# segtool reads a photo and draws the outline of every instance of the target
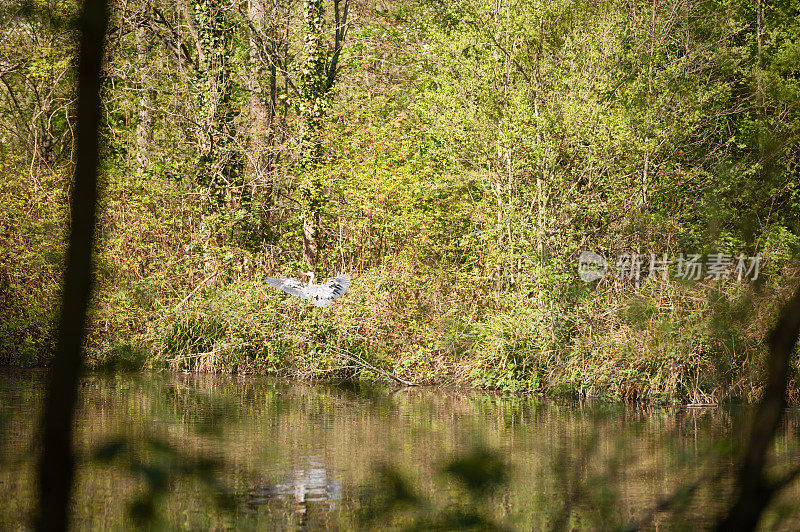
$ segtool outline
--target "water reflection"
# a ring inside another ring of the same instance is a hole
[[[323,512],[336,511],[338,502],[342,497],[342,484],[335,479],[335,471],[325,463],[324,458],[320,456],[308,456],[300,459],[301,467],[271,475],[281,479],[277,482],[263,481],[249,491],[244,504],[249,512],[258,513],[273,501],[278,501],[287,505],[295,516],[299,516],[298,527],[305,528],[316,523],[308,517]]]
[[[225,376],[148,374],[128,376],[89,375],[82,383],[76,444],[80,458],[75,501],[75,527],[124,529],[132,524],[131,501],[147,502],[160,473],[168,480],[164,491],[153,494],[153,511],[166,527],[192,528],[351,529],[364,526],[359,516],[368,500],[364,490],[386,490],[378,471],[391,471],[390,479],[406,479],[422,504],[407,506],[406,517],[388,518],[388,524],[402,527],[422,515],[464,504],[494,521],[521,530],[548,529],[557,524],[574,530],[625,524],[638,519],[666,495],[709,474],[713,467],[733,465],[728,452],[742,446],[731,430],[749,415],[745,408],[692,409],[623,407],[619,405],[563,404],[532,399],[438,389],[391,390],[371,387],[290,384],[268,379]],[[0,375],[0,529],[25,528],[33,503],[33,438],[43,382],[41,373]],[[490,449],[508,468],[507,481],[480,500],[473,500],[460,481],[442,472],[449,460],[477,447]],[[711,523],[729,491],[729,473],[700,487],[681,515],[658,514],[651,525],[702,529]],[[791,410],[775,444],[774,469],[800,463],[800,448],[797,437],[800,412]],[[794,486],[782,496],[764,526],[795,531],[800,523],[795,504],[800,491]],[[124,453],[105,463],[91,458],[107,442],[126,442]],[[230,495],[231,505],[219,505],[220,495]]]
[[[307,469],[295,469],[285,473],[285,480],[276,484],[264,483],[251,491],[248,506],[256,507],[265,501],[277,498],[284,498],[291,497],[296,503],[303,505],[308,502],[329,502],[328,508],[332,510],[336,508],[336,501],[342,498],[342,485],[331,477],[332,472],[322,461],[319,457],[308,457]]]

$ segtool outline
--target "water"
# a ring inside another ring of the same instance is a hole
[[[747,420],[749,409],[638,408],[631,406],[564,403],[437,388],[400,389],[288,383],[265,378],[171,374],[90,375],[82,380],[76,440],[79,466],[73,514],[75,528],[127,529],[138,520],[157,528],[366,529],[382,526],[427,528],[436,524],[452,529],[457,519],[476,518],[518,530],[609,527],[636,521],[666,495],[705,476],[719,478],[704,482],[685,506],[655,515],[649,526],[702,529],[710,525],[729,497],[732,457],[743,443],[736,428]],[[29,528],[34,501],[34,437],[44,381],[42,373],[0,374],[0,530]],[[796,437],[800,413],[791,410],[775,444],[774,467],[777,471],[800,463],[800,445]],[[764,529],[798,530],[800,515],[794,505],[800,492],[794,485],[771,507]],[[493,490],[469,490],[458,476],[443,471],[458,458],[497,482]],[[403,504],[397,500],[405,491],[411,494]]]

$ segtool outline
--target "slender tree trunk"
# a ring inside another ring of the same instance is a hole
[[[301,111],[302,119],[300,141],[300,167],[305,175],[302,192],[303,208],[303,257],[306,264],[313,272],[315,268],[319,249],[320,215],[324,202],[323,189],[318,170],[321,146],[321,130],[325,109],[326,88],[325,55],[323,32],[323,13],[322,0],[304,0],[304,15],[306,27],[306,58],[301,79]]]
[[[280,53],[283,49],[283,39],[279,32],[278,13],[279,5],[277,0],[248,0],[248,16],[250,23],[250,34],[249,51],[251,67],[248,89],[250,93],[250,137],[249,142],[250,152],[247,159],[246,178],[252,193],[259,184],[265,188],[264,195],[271,202],[273,175],[273,168],[276,162],[275,134],[278,94],[278,65],[282,63]],[[268,83],[268,94],[264,89],[263,83]]]
[[[277,66],[281,60],[279,56],[280,52],[283,48],[283,41],[280,34],[277,22],[278,18],[278,0],[274,0],[270,21],[269,44],[271,57],[269,67],[269,99],[267,129],[267,140],[266,147],[267,151],[266,166],[265,171],[270,177],[270,183],[272,183],[272,175],[273,167],[276,162],[275,144],[276,138],[275,131],[277,115],[278,88],[277,79]]]
[[[36,131],[36,156],[39,168],[43,169],[52,167],[55,143],[50,124],[50,118],[53,112],[53,102],[50,95],[44,95],[43,98],[39,121],[39,126]]]
[[[136,127],[135,139],[136,149],[136,175],[138,179],[142,178],[150,168],[151,164],[150,149],[150,140],[152,136],[152,118],[151,111],[152,91],[148,88],[146,80],[142,79],[138,85],[139,95],[138,121]],[[136,29],[135,34],[138,63],[143,73],[147,70],[143,66],[147,64],[147,35],[145,26],[139,25]]]
[[[264,49],[270,44],[265,41],[266,15],[266,10],[265,0],[248,0],[248,16],[250,23],[249,53],[250,57],[250,76],[248,82],[250,114],[250,151],[248,155],[246,172],[249,182],[253,183],[262,179],[263,164],[266,145],[265,140],[268,136],[269,111],[264,104],[264,97],[262,87],[262,81],[264,77],[264,54],[270,52]]]
[[[762,69],[763,64],[762,55],[763,42],[764,20],[764,0],[757,0],[756,7],[756,25],[757,47],[757,102],[763,113],[763,102]]]
[[[241,154],[235,152],[229,140],[234,134],[231,77],[229,56],[230,34],[221,0],[191,0],[190,4],[199,41],[199,58],[193,75],[199,92],[199,121],[198,135],[200,158],[200,184],[208,187],[220,204],[231,198],[232,187],[242,187]]]
[[[66,530],[69,522],[69,505],[74,473],[74,457],[72,447],[72,433],[78,382],[82,369],[82,349],[85,333],[85,323],[91,287],[91,267],[97,193],[98,133],[100,118],[100,73],[108,16],[106,0],[85,0],[81,22],[80,56],[78,70],[77,145],[77,160],[71,200],[71,227],[64,286],[57,350],[49,371],[42,423],[43,442],[39,463],[39,503],[37,521],[37,530]]]
[[[648,202],[648,184],[650,176],[650,155],[649,151],[645,151],[641,185],[641,202],[643,210],[646,209]]]

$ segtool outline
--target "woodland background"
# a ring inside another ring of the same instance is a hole
[[[137,0],[114,2],[103,76],[102,177],[96,289],[87,348],[92,365],[112,369],[160,368],[265,373],[306,377],[375,379],[375,375],[347,360],[354,356],[416,382],[461,383],[507,390],[631,400],[699,402],[758,397],[763,383],[766,334],[798,280],[800,248],[800,119],[800,2],[794,1],[517,1],[435,1]],[[44,364],[53,350],[73,174],[78,1],[38,0],[0,6],[0,363],[22,366]],[[664,280],[580,282],[576,256],[586,248],[612,258],[624,253],[740,253],[764,256],[757,282]],[[263,274],[294,276],[311,268],[322,278],[345,270],[354,281],[345,297],[323,312],[262,285]],[[794,362],[789,396],[800,398],[800,375]]]

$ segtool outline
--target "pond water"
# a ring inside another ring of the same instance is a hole
[[[640,520],[663,498],[702,479],[690,499],[650,520],[647,527],[703,529],[710,525],[729,497],[733,454],[742,448],[741,427],[751,410],[731,407],[706,409],[567,403],[438,388],[390,388],[346,385],[289,383],[266,378],[152,373],[129,375],[88,375],[81,381],[76,442],[79,466],[73,513],[75,529],[125,529],[138,522],[161,528],[224,529],[286,529],[461,528],[470,523],[494,524],[514,530],[591,529],[613,527]],[[43,373],[0,374],[0,529],[29,529],[35,494],[36,423],[44,384]],[[799,412],[790,411],[775,443],[772,467],[778,471],[800,463]],[[798,487],[793,485],[773,504],[763,524],[765,529],[799,530]]]

